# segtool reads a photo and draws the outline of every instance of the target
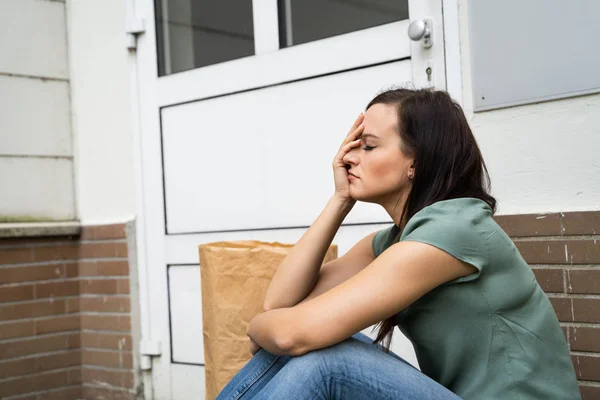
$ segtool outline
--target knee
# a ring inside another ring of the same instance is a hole
[[[340,365],[356,357],[357,351],[357,346],[365,346],[366,343],[350,338],[335,345],[309,352],[300,356],[292,357],[287,366],[296,369],[298,373],[305,374],[316,374],[320,376],[326,375],[330,371],[340,371]]]

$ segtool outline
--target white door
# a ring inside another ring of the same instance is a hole
[[[140,199],[139,244],[143,347],[153,348],[152,377],[154,399],[204,399],[204,364],[198,244],[216,241],[251,239],[294,243],[317,217],[334,189],[330,163],[353,120],[379,90],[412,81],[415,86],[447,87],[443,45],[442,0],[279,0],[230,1],[218,0],[138,0],[136,14],[145,19],[146,31],[138,40],[137,61],[139,120]],[[358,203],[334,239],[342,255],[364,235],[390,225],[389,217],[380,207]],[[409,20],[428,18],[432,23],[433,46],[425,48],[422,41],[411,41],[407,35]],[[396,330],[392,349],[414,363],[411,345]],[[363,332],[374,337],[370,327]]]

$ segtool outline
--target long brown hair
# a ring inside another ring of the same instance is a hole
[[[478,198],[487,203],[494,213],[496,209],[496,199],[489,194],[491,185],[487,169],[481,153],[461,107],[445,91],[429,89],[412,89],[401,88],[383,91],[367,104],[366,110],[376,104],[394,105],[397,109],[398,121],[398,129],[403,145],[401,150],[414,158],[415,171],[411,189],[401,214],[400,229],[417,213],[424,208],[438,201],[466,197]],[[395,315],[377,324],[381,327],[373,343],[384,342],[384,349],[388,353],[395,324]]]

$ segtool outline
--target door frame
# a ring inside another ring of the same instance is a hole
[[[205,79],[210,75],[210,69],[230,68],[236,71],[249,61],[241,59],[209,67],[204,71],[198,69],[158,78],[157,55],[153,0],[133,0],[133,14],[145,21],[145,33],[138,38],[136,53],[130,57],[130,73],[132,101],[132,132],[134,140],[134,158],[136,170],[136,250],[140,292],[141,347],[155,347],[162,355],[151,359],[151,373],[143,373],[145,393],[147,399],[171,399],[171,361],[167,269],[167,242],[172,243],[177,239],[166,232],[160,123],[160,107],[192,100],[202,97],[246,89],[258,84],[266,84],[259,78],[253,81],[241,82],[237,81],[229,87],[198,88],[185,86],[185,81]],[[409,0],[409,14],[411,18],[433,17],[443,23],[443,29],[434,29],[434,51],[425,51],[420,42],[411,42],[412,75],[415,86],[425,86],[427,82],[426,66],[433,67],[434,86],[446,89],[452,97],[462,104],[462,78],[458,16],[458,0]],[[265,22],[260,31],[255,31],[255,39],[259,39],[259,44],[256,48],[257,53],[266,58],[275,56],[278,43],[274,43],[272,34],[274,26]],[[253,9],[258,13],[254,16],[264,21],[272,21],[274,0],[254,0]],[[314,43],[305,44],[304,49],[317,48],[327,43]],[[277,51],[302,52],[301,45],[297,49],[291,48]],[[268,4],[272,7],[257,8],[258,3]],[[323,40],[336,42],[335,37]],[[142,362],[142,366],[149,361],[147,357]],[[340,68],[329,64],[330,69]],[[279,81],[286,78],[278,76]],[[372,54],[374,60],[378,54]]]

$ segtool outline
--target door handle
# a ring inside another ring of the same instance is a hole
[[[414,41],[418,41],[423,40],[423,48],[430,48],[433,44],[432,30],[433,28],[432,19],[427,19],[418,20],[411,22],[408,28],[408,35],[410,39]]]

